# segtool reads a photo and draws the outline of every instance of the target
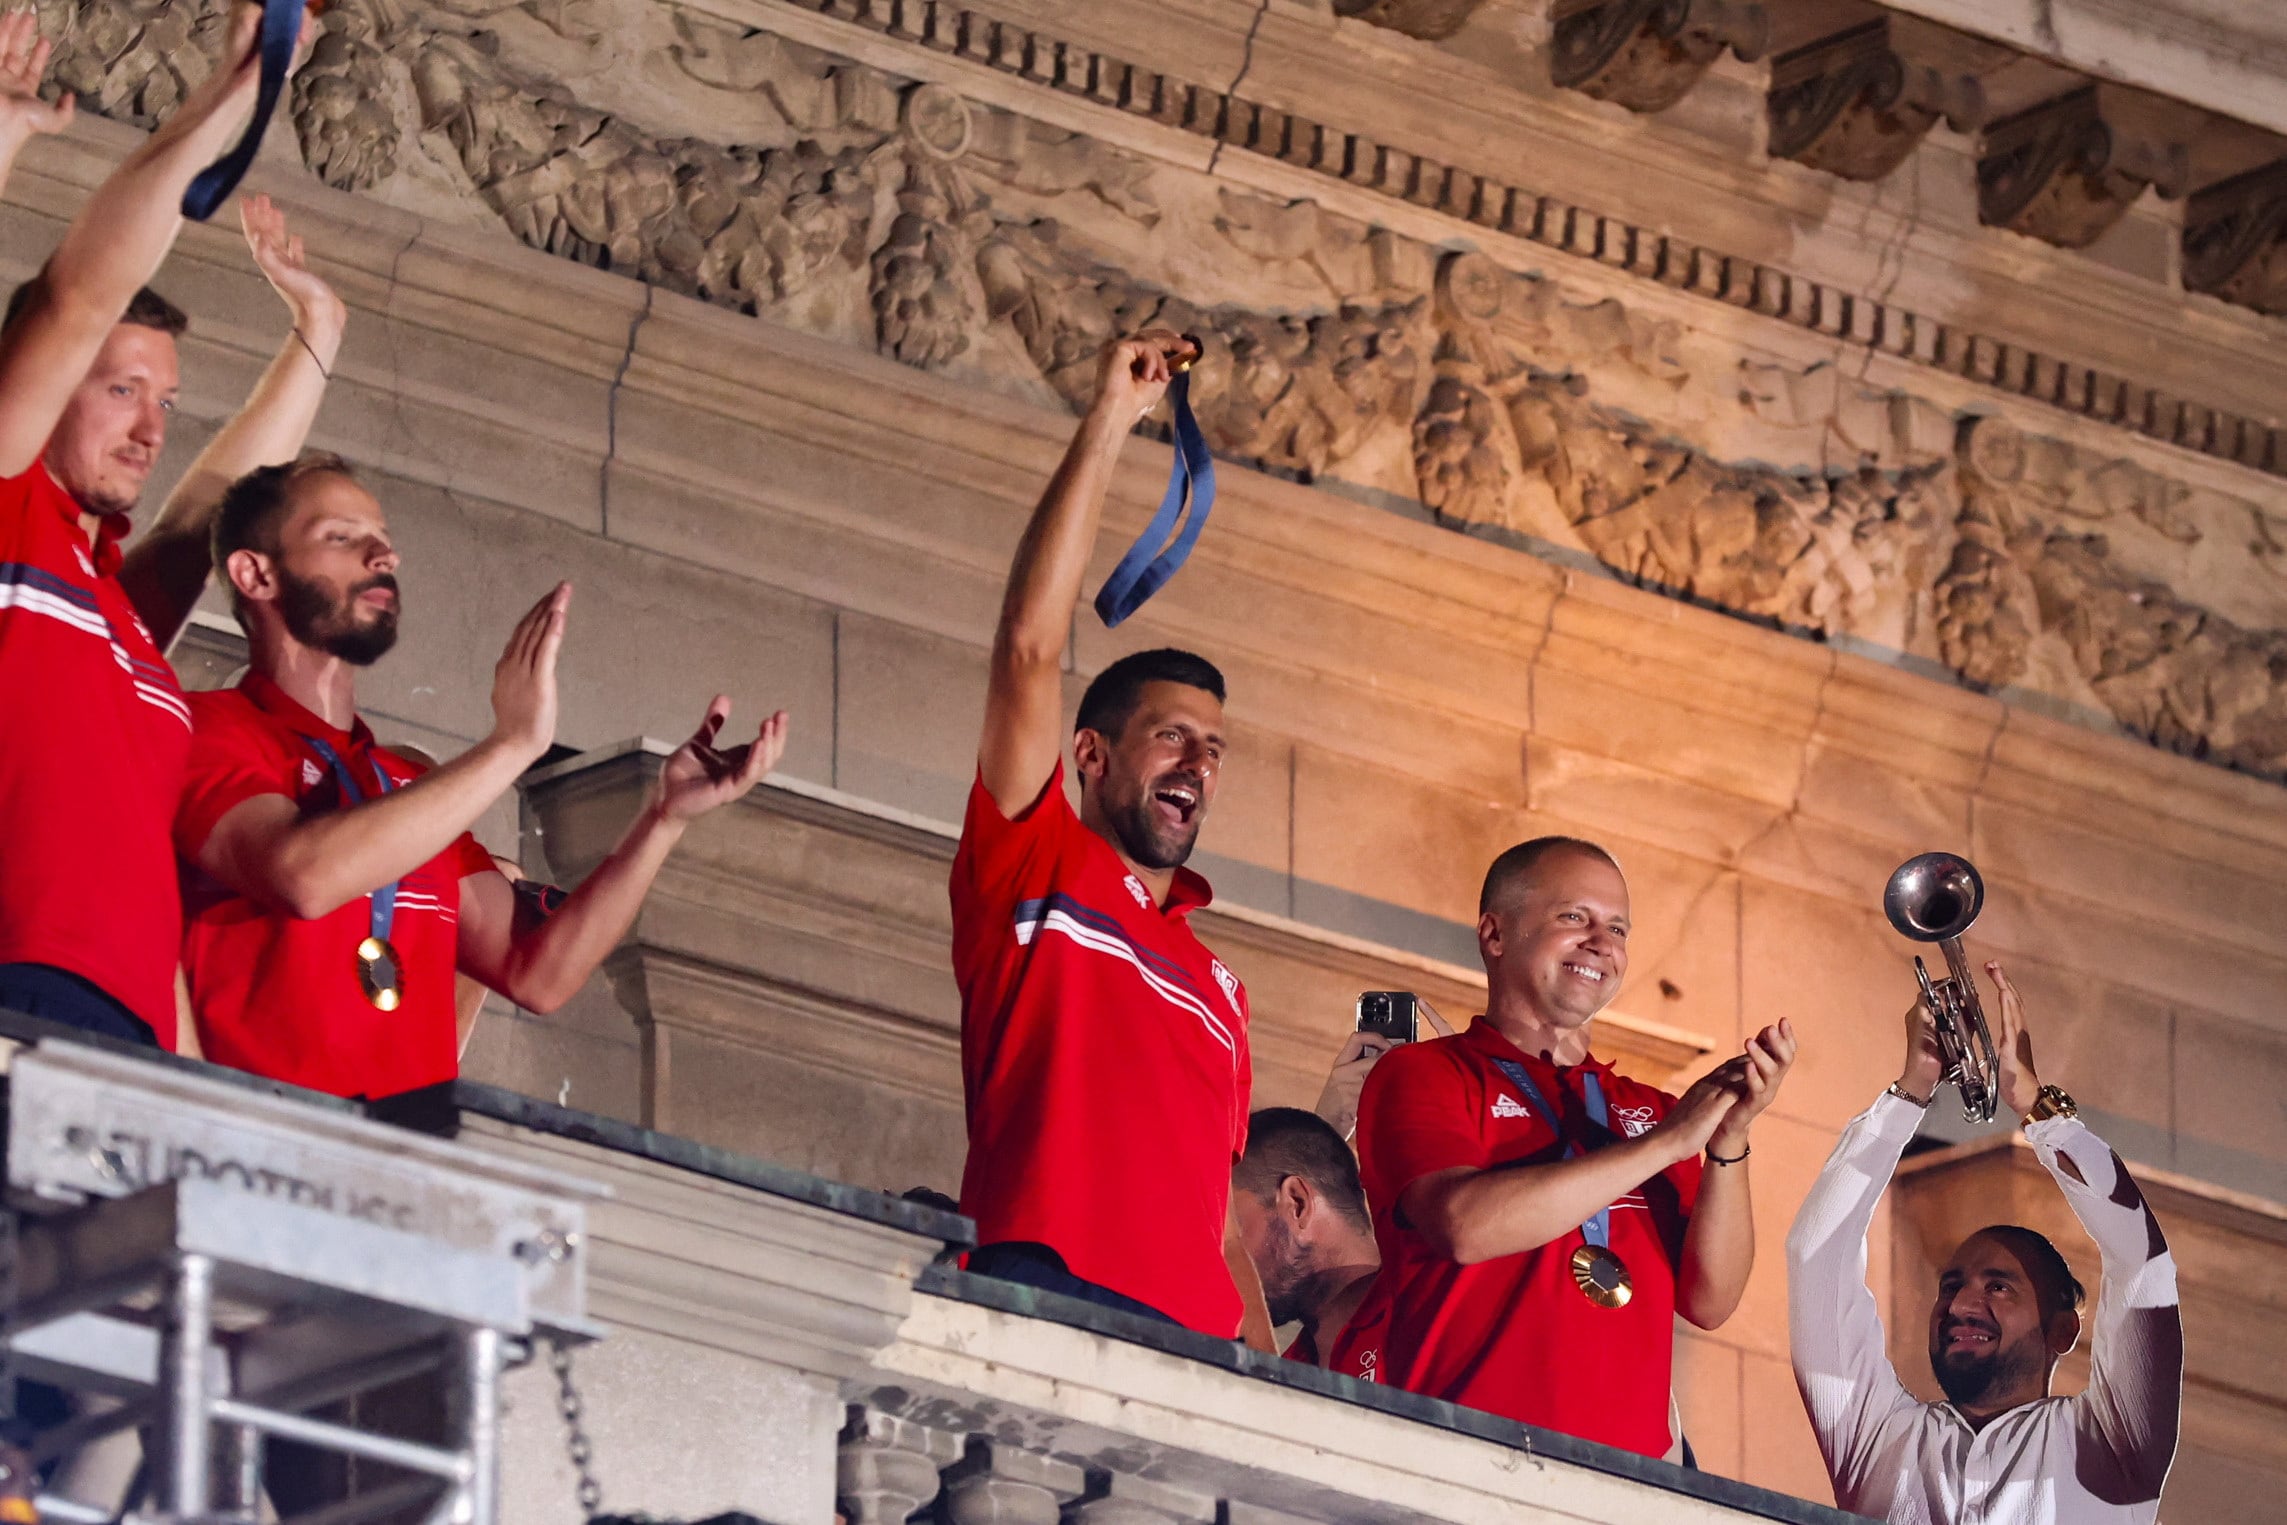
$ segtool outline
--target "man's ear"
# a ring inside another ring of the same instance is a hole
[[[1110,741],[1100,732],[1090,728],[1080,728],[1074,733],[1073,744],[1074,763],[1077,776],[1084,780],[1102,778],[1109,764]]]
[[[225,562],[225,576],[240,598],[255,602],[270,601],[278,596],[278,583],[273,559],[262,552],[242,548],[232,552]]]
[[[1500,957],[1502,953],[1502,935],[1497,913],[1489,909],[1481,914],[1476,928],[1482,956],[1488,960]]]
[[[2048,1319],[2045,1331],[2047,1346],[2053,1355],[2060,1358],[2068,1354],[2075,1348],[2082,1331],[2082,1316],[2078,1310],[2065,1309],[2057,1312]]]
[[[1309,1216],[1317,1197],[1306,1180],[1298,1175],[1289,1175],[1282,1178],[1278,1187],[1276,1205],[1281,1214],[1291,1221],[1298,1224]]]

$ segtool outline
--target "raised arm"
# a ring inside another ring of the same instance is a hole
[[[1404,1219],[1436,1253],[1465,1265],[1535,1249],[1577,1229],[1598,1212],[1663,1171],[1699,1153],[1738,1097],[1737,1060],[1732,1060],[1689,1088],[1666,1118],[1645,1134],[1573,1158],[1546,1164],[1447,1169],[1423,1175],[1404,1187],[1397,1200]]]
[[[1744,1065],[1736,1070],[1740,1094],[1707,1143],[1708,1162],[1690,1220],[1677,1277],[1677,1312],[1702,1330],[1717,1328],[1735,1312],[1753,1270],[1755,1243],[1749,1173],[1750,1129],[1753,1120],[1771,1103],[1793,1062],[1797,1051],[1791,1023],[1784,1020],[1757,1033],[1745,1046]]]
[[[2074,1403],[2086,1458],[2090,1446],[2109,1459],[2113,1473],[2105,1495],[2129,1502],[2158,1498],[2179,1440],[2185,1349],[2174,1261],[2161,1228],[2118,1155],[2077,1118],[2050,1117],[2026,1125],[2025,1136],[2101,1254],[2102,1284],[2094,1321],[2089,1383]],[[1986,965],[2000,992],[2000,1086],[2004,1105],[2022,1115],[2031,1110],[2041,1090],[2020,997],[1997,962]]]
[[[1929,1014],[1919,1003],[1906,1014],[1907,1058],[1897,1085],[1917,1102],[1886,1093],[1848,1125],[1798,1211],[1786,1241],[1791,1355],[1799,1390],[1839,1498],[1854,1496],[1884,1419],[1898,1407],[1916,1402],[1899,1381],[1888,1357],[1880,1315],[1866,1280],[1868,1228],[1907,1143],[1914,1136],[1942,1071]]]
[[[458,951],[461,969],[528,1010],[551,1013],[574,995],[626,934],[667,857],[693,819],[745,796],[776,764],[786,747],[788,716],[782,709],[764,720],[753,743],[723,749],[714,745],[731,708],[727,696],[715,696],[696,734],[667,759],[642,811],[612,852],[544,919],[517,918],[510,881],[495,871],[464,878]]]
[[[75,98],[67,94],[52,105],[41,100],[39,94],[52,46],[40,36],[37,13],[29,8],[10,10],[0,17],[0,185],[4,185],[23,146],[33,137],[61,132],[74,117]]]
[[[405,786],[343,810],[307,816],[284,794],[264,794],[230,807],[194,851],[197,866],[256,903],[302,918],[320,917],[413,871],[448,848],[540,758],[553,741],[557,709],[555,668],[571,587],[561,583],[521,620],[496,668],[493,696],[496,729],[469,751]]]
[[[241,202],[241,221],[255,263],[287,306],[292,328],[241,409],[197,457],[169,495],[157,518],[127,553],[118,576],[157,644],[164,650],[187,621],[212,569],[209,539],[214,515],[229,484],[258,467],[291,462],[299,455],[320,406],[346,324],[346,307],[325,281],[306,266],[302,238],[289,235],[284,213],[259,194]]]
[[[155,132],[133,151],[91,196],[39,273],[17,321],[0,334],[0,478],[18,475],[37,461],[72,394],[133,297],[160,265],[180,230],[182,196],[197,173],[226,150],[251,109],[258,77],[260,7],[247,5],[234,11],[221,58],[207,78]]]
[[[1037,800],[1062,751],[1062,659],[1082,581],[1094,547],[1103,502],[1121,446],[1134,426],[1161,398],[1187,345],[1173,332],[1155,330],[1108,345],[1101,356],[1094,397],[1024,532],[1014,557],[992,653],[985,721],[979,751],[980,777],[1004,815],[1014,816]]]

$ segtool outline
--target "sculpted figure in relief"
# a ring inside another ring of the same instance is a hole
[[[615,0],[457,0],[411,13],[383,0],[339,0],[291,104],[303,158],[329,185],[387,196],[409,153],[429,156],[525,244],[712,301],[841,334],[867,319],[881,352],[924,368],[972,365],[999,324],[1051,391],[1078,407],[1093,357],[1110,334],[1162,322],[1206,341],[1194,391],[1209,439],[1223,455],[1308,477],[1370,462],[1410,461],[1417,495],[1444,523],[1496,527],[1587,551],[1632,581],[1816,634],[1852,634],[1934,654],[1973,685],[2006,686],[2059,654],[2119,723],[2159,744],[2262,773],[2287,774],[2287,631],[2245,628],[2129,567],[2114,541],[2191,548],[2219,521],[2193,512],[2186,487],[2142,466],[1975,418],[1950,442],[1946,415],[1914,397],[1866,391],[1828,365],[1796,370],[1751,357],[1696,369],[1682,325],[1367,225],[1312,204],[1187,185],[1177,170],[961,96],[673,6],[638,11]],[[42,0],[59,80],[104,115],[147,125],[182,97],[224,0]],[[1184,194],[1237,268],[1278,269],[1285,290],[1316,282],[1324,299],[1285,307],[1192,303],[1069,239],[1040,203],[1106,210],[1143,266]],[[651,90],[681,86],[738,115],[739,141],[694,138],[582,102],[575,90],[613,68]],[[1793,466],[1725,461],[1684,435],[1717,409],[1817,445]],[[2287,530],[2246,504],[2258,566],[2287,568]],[[1634,414],[1597,397],[1616,376]]]

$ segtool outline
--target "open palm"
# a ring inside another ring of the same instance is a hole
[[[42,100],[39,94],[51,53],[51,44],[40,35],[36,13],[28,9],[0,14],[0,140],[17,145],[33,136],[57,133],[69,125],[74,116],[75,100],[68,93],[52,104]]]
[[[686,821],[744,796],[776,765],[785,750],[789,721],[785,710],[776,711],[763,722],[753,743],[724,748],[714,745],[731,710],[727,695],[714,697],[698,731],[664,763],[656,788],[656,807],[667,819]]]

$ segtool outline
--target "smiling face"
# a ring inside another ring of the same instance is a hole
[[[135,507],[164,444],[167,420],[174,408],[178,382],[175,338],[159,329],[123,322],[115,326],[62,413],[42,456],[51,474],[85,512],[99,515],[126,514]]]
[[[1217,789],[1225,750],[1222,703],[1209,691],[1169,680],[1143,684],[1138,701],[1117,739],[1083,728],[1075,737],[1075,761],[1082,784],[1084,812],[1111,835],[1131,862],[1150,870],[1170,870],[1187,861]]]
[[[1555,1030],[1584,1026],[1616,996],[1626,972],[1630,902],[1625,879],[1613,862],[1577,846],[1551,850],[1486,910],[1479,923],[1480,942],[1490,981],[1506,1003],[1530,1012]]]
[[[1996,1237],[1979,1233],[1962,1242],[1941,1274],[1930,1317],[1929,1350],[1933,1374],[1956,1407],[1990,1409],[2031,1401],[2045,1394],[2047,1374],[2057,1354],[2045,1322],[2036,1286],[2019,1256]],[[2072,1319],[2068,1311],[2055,1318]]]

